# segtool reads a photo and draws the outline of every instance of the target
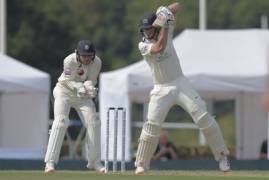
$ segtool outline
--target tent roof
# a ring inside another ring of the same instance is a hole
[[[247,29],[249,30],[208,30],[204,31],[196,30],[186,30],[176,37],[173,40],[177,53],[179,57],[183,72],[193,83],[196,88],[201,91],[263,91],[268,73],[269,49],[269,31],[267,30]],[[123,91],[139,91],[152,87],[152,80],[149,68],[145,61],[140,61],[136,63],[121,69],[105,73],[101,73],[101,81],[102,87],[104,91],[117,92],[119,88]],[[125,86],[127,78],[128,80],[128,87]],[[106,83],[102,83],[103,79]]]
[[[46,73],[34,68],[16,60],[13,58],[6,55],[0,54],[0,91],[14,92],[19,91],[34,91],[49,92],[50,90],[50,78],[49,74]]]
[[[269,30],[258,30],[252,29],[250,30],[209,30],[205,31],[193,30],[187,30],[185,31],[174,39],[174,44],[177,50],[177,53],[180,58],[183,71],[187,76],[201,74],[223,76],[238,76],[245,77],[262,76],[268,74],[269,42]]]

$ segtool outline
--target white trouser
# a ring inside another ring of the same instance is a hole
[[[196,124],[200,115],[206,112],[206,107],[205,102],[201,99],[199,95],[194,89],[189,82],[185,77],[181,77],[176,80],[170,83],[166,84],[162,84],[154,85],[154,87],[150,94],[150,100],[148,110],[148,120],[154,122],[154,124],[162,124],[169,111],[172,106],[177,104],[183,108],[186,112],[190,114]]]
[[[207,111],[205,102],[203,101],[185,77],[181,77],[176,80],[168,84],[154,85],[154,87],[150,94],[150,100],[148,108],[148,113],[147,120],[146,124],[148,124],[156,131],[160,133],[161,131],[158,130],[161,126],[166,117],[168,112],[173,105],[177,105],[181,106],[184,110],[190,114],[194,121],[199,127],[205,135],[207,141],[212,150],[216,160],[220,159],[221,154],[227,155],[229,152],[224,142],[222,134],[215,120]],[[144,167],[149,165],[148,158],[145,159],[145,154],[151,157],[155,151],[147,152],[142,149],[151,149],[156,147],[158,141],[155,140],[159,137],[159,134],[151,133],[152,130],[147,129],[143,127],[138,148],[138,152],[137,163],[140,161],[144,163]]]
[[[88,146],[86,147],[92,148],[87,150],[87,157],[90,164],[101,161],[100,160],[100,120],[98,120],[94,103],[91,99],[84,99],[70,96],[66,94],[58,87],[55,87],[53,93],[55,99],[54,106],[54,113],[55,119],[54,119],[48,144],[45,160],[46,163],[49,162],[57,164],[58,162],[60,151],[63,141],[66,130],[69,124],[69,118],[68,118],[71,107],[75,108],[83,124],[87,130],[87,138],[89,142],[87,142]]]

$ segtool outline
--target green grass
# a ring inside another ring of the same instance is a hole
[[[195,179],[204,180],[214,180],[212,179],[221,180],[238,180],[242,179],[256,180],[269,179],[269,171],[233,171],[225,174],[221,172],[217,171],[151,171],[144,175],[134,175],[133,171],[128,171],[122,174],[120,173],[114,173],[102,174],[94,172],[84,171],[57,171],[56,173],[48,174],[44,174],[43,171],[0,171],[0,180],[136,180],[134,179],[143,180],[197,180]]]

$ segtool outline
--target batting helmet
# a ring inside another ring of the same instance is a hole
[[[77,49],[76,49],[78,54],[81,55],[92,55],[92,53],[95,57],[95,51],[96,53],[95,47],[91,41],[87,40],[80,40],[77,45]]]
[[[145,12],[143,16],[142,16],[140,20],[139,25],[140,32],[143,32],[143,30],[149,28],[153,27],[152,25],[156,18],[156,14],[151,12]]]

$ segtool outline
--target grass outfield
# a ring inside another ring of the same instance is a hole
[[[236,180],[244,179],[254,180],[269,179],[269,171],[232,171],[225,174],[221,172],[217,171],[151,171],[144,175],[134,175],[131,171],[121,174],[120,173],[112,174],[114,173],[102,174],[94,172],[80,171],[58,171],[52,174],[44,174],[43,171],[0,171],[0,180],[136,180],[134,179],[143,180],[197,180],[195,179],[204,180]]]

